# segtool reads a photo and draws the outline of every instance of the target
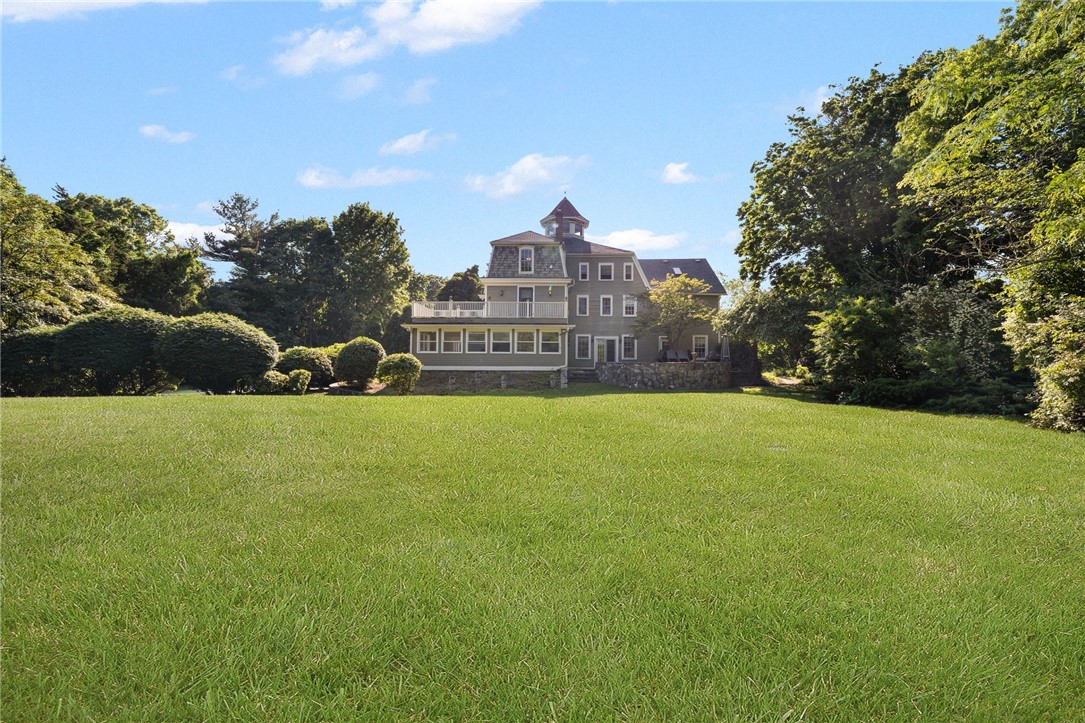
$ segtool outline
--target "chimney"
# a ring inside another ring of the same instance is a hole
[[[555,213],[555,223],[556,225],[555,240],[559,242],[563,242],[564,232],[564,218],[561,211],[557,210]]]

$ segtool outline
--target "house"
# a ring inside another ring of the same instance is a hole
[[[600,364],[611,362],[655,362],[669,349],[681,350],[700,360],[727,357],[727,342],[706,323],[700,323],[675,341],[656,334],[638,337],[633,328],[639,312],[640,295],[648,290],[650,281],[683,274],[706,281],[710,289],[702,295],[704,303],[716,309],[724,289],[716,274],[705,259],[638,259],[634,252],[588,241],[584,233],[590,223],[566,197],[541,222],[543,233],[528,230],[490,242],[491,252],[482,297],[476,301],[413,301],[410,322],[404,325],[410,334],[410,351],[422,362],[424,371],[452,371],[552,372],[563,370],[590,372]]]

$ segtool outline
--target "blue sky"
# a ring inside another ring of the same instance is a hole
[[[27,190],[50,198],[52,186],[151,203],[183,236],[215,225],[212,203],[237,191],[258,199],[264,214],[331,217],[358,201],[398,216],[416,269],[446,275],[487,259],[491,240],[532,228],[566,193],[591,223],[588,233],[594,240],[635,250],[643,257],[705,257],[725,276],[737,276],[738,205],[749,195],[750,167],[774,141],[786,139],[786,116],[800,105],[813,110],[833,86],[876,65],[893,70],[927,49],[964,46],[996,32],[1001,2],[849,3],[468,3],[433,0],[420,3],[282,2],[3,2],[1,150]]]

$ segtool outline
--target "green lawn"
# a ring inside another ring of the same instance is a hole
[[[208,397],[8,399],[2,401],[3,720],[108,719],[656,720],[1085,719],[1085,437],[1038,431],[1016,422],[832,406],[753,393],[626,393],[590,388],[565,394],[431,397]]]

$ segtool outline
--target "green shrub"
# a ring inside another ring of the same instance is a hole
[[[169,372],[193,387],[206,389],[216,393],[227,393],[255,382],[274,366],[278,353],[277,343],[261,330],[227,314],[205,313],[175,320],[159,341],[156,349],[160,363]]]
[[[148,310],[118,306],[80,317],[55,333],[53,359],[60,370],[75,379],[86,378],[98,394],[152,394],[171,386],[167,375],[158,362],[154,346],[170,326],[171,318]]]
[[[287,391],[296,394],[304,394],[308,388],[311,380],[311,373],[306,369],[295,369],[288,374],[288,380]]]
[[[334,366],[334,370],[336,379],[349,385],[364,387],[368,381],[375,376],[379,362],[385,357],[384,349],[378,342],[366,337],[357,337],[345,345],[338,354]]]
[[[263,395],[281,394],[286,391],[289,385],[289,376],[276,371],[271,370],[264,373],[253,385],[253,393]]]
[[[421,362],[411,354],[405,353],[396,353],[388,356],[380,361],[377,367],[377,375],[379,379],[401,395],[409,394],[420,377],[422,366]]]
[[[38,327],[15,333],[0,344],[0,389],[5,395],[28,396],[38,396],[54,394],[63,394],[70,385],[66,382],[65,376],[57,367],[53,359],[56,327]]]
[[[903,351],[901,341],[901,311],[881,300],[857,297],[843,299],[833,310],[815,314],[822,320],[813,327],[814,349],[818,367],[815,380],[821,394],[831,399],[847,393],[872,380],[897,377]]]
[[[298,347],[289,348],[281,354],[276,365],[276,370],[287,375],[296,370],[306,370],[310,372],[312,384],[322,387],[329,385],[334,380],[334,374],[332,362],[323,348]]]
[[[336,360],[340,351],[346,346],[345,342],[332,344],[323,348],[323,350],[333,364]]]

